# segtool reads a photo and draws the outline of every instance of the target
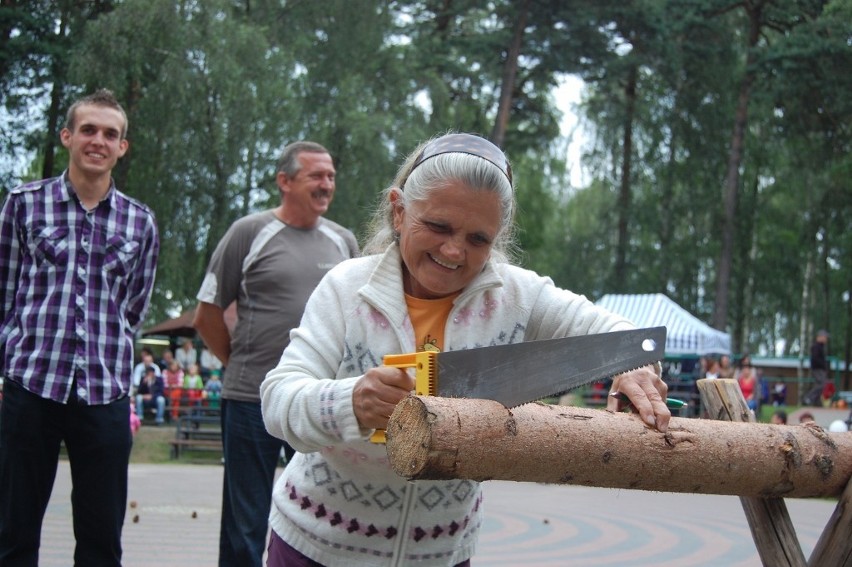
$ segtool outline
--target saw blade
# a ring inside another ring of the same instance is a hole
[[[661,360],[664,356],[666,327],[654,327],[631,330],[518,343],[439,353],[437,357],[437,396],[496,400],[508,408],[562,393],[586,384],[629,371]]]

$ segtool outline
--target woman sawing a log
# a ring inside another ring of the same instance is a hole
[[[396,405],[414,388],[414,378],[404,369],[382,364],[385,356],[432,350],[449,353],[493,345],[503,345],[632,330],[634,324],[596,305],[583,296],[555,286],[552,280],[511,263],[513,219],[516,207],[512,170],[504,153],[488,140],[469,134],[446,134],[423,143],[409,155],[396,177],[382,195],[362,257],[342,262],[329,271],[314,291],[277,367],[270,371],[261,386],[262,413],[268,433],[288,441],[298,452],[276,481],[270,518],[269,567],[310,559],[326,566],[376,565],[469,566],[484,519],[480,484],[468,481],[440,480],[412,483],[397,475],[389,464],[386,446],[369,441],[375,431],[386,427]],[[642,364],[614,378],[613,389],[628,396],[644,423],[664,433],[671,415],[664,401],[668,390],[655,366]],[[611,396],[607,406],[614,410],[628,403]]]

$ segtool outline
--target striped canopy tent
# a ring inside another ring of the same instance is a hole
[[[690,313],[664,294],[651,294],[633,295],[611,294],[602,297],[596,304],[630,320],[640,327],[648,327],[663,326],[667,327],[666,356],[687,355],[700,356],[710,354],[731,354],[730,335],[713,328]]]

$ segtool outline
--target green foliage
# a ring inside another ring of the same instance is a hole
[[[616,230],[616,217],[612,213],[615,206],[616,195],[605,183],[595,182],[591,186],[573,194],[563,210],[565,227],[552,249],[557,250],[561,265],[552,272],[555,280],[567,288],[596,299],[606,293],[605,276],[611,272],[614,259],[612,253],[614,247]]]
[[[724,223],[723,187],[740,81],[746,72],[754,73],[739,190],[727,319],[737,350],[771,350],[783,343],[786,355],[802,349],[801,329],[830,328],[838,338],[849,325],[849,310],[842,297],[852,289],[852,142],[852,4],[847,0],[762,1],[760,36],[747,69],[748,11],[759,4],[709,0],[645,0],[629,3],[611,1],[331,0],[325,2],[125,0],[90,2],[3,2],[0,12],[0,180],[5,188],[51,163],[56,175],[65,165],[65,153],[51,154],[58,133],[49,125],[77,94],[102,86],[115,90],[129,113],[131,149],[114,173],[119,187],[153,207],[164,241],[151,321],[192,305],[212,250],[233,219],[278,203],[273,167],[283,145],[299,139],[315,140],[329,147],[338,170],[337,193],[329,216],[362,236],[375,201],[409,151],[421,140],[452,129],[488,135],[493,130],[505,72],[515,72],[504,148],[513,164],[517,186],[520,262],[593,299],[607,293],[665,293],[707,321],[715,306],[716,275]],[[577,74],[586,81],[581,118],[590,136],[583,160],[593,178],[586,188],[570,187],[553,88],[564,74]],[[518,20],[526,17],[516,68],[508,53]],[[622,180],[627,127],[632,141],[630,177]],[[613,282],[618,257],[626,262],[624,276]],[[619,220],[626,221],[626,239],[619,241]],[[618,204],[622,186],[629,197]]]
[[[0,7],[0,114],[0,184],[5,187],[25,176],[27,167],[21,164],[30,150],[37,149],[43,163],[52,162],[59,126],[59,108],[67,106],[66,77],[67,64],[76,43],[89,21],[112,9],[112,2],[108,0],[93,2],[48,1],[40,0],[22,1],[4,1]]]

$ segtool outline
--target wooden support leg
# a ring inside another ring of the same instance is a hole
[[[799,567],[805,567],[807,563],[800,545],[784,501],[780,498],[762,498],[741,496],[740,498],[752,535],[763,565]],[[697,382],[702,401],[711,418],[726,421],[754,422],[755,418],[749,408],[735,379],[720,379],[712,380],[704,379]],[[819,565],[834,565],[837,563],[819,563]]]
[[[809,565],[813,567],[827,566],[852,567],[852,521],[852,479],[846,487],[834,512],[816,545],[810,558]]]

